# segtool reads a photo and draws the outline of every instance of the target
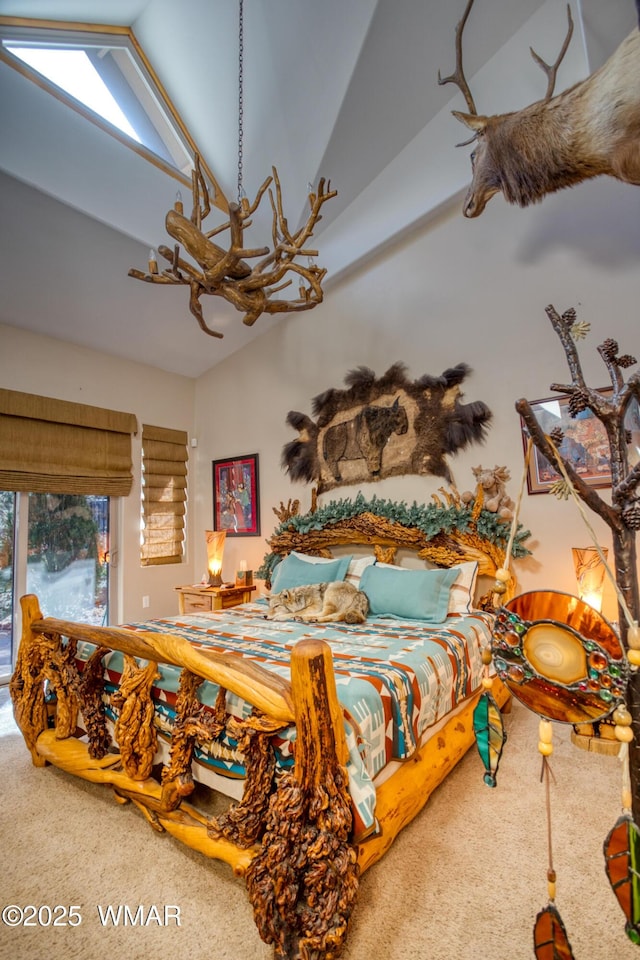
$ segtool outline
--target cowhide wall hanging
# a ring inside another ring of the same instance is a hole
[[[405,364],[395,362],[379,380],[367,366],[350,371],[345,378],[346,389],[329,389],[312,400],[313,419],[301,412],[290,411],[286,422],[300,433],[298,438],[284,446],[281,464],[293,481],[315,482],[319,493],[344,485],[378,480],[391,475],[414,474],[435,475],[451,481],[451,473],[445,457],[484,439],[492,413],[482,401],[462,403],[460,385],[471,370],[464,362],[446,370],[439,376],[425,375],[412,382],[407,379]]]

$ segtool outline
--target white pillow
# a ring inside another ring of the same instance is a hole
[[[309,555],[295,551],[291,551],[291,555],[302,561],[314,564],[319,563],[330,563],[335,562],[335,558],[327,558]]]
[[[473,609],[478,567],[478,561],[467,561],[450,568],[459,570],[458,575],[450,589],[448,613],[468,613]]]
[[[376,559],[374,555],[366,555],[368,556],[354,557],[350,562],[345,579],[358,589],[360,584],[360,579],[365,569],[375,563]]]

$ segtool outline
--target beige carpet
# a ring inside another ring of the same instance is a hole
[[[86,784],[52,768],[34,769],[6,708],[0,706],[0,832],[3,858],[0,883],[2,904],[79,906],[82,922],[78,927],[8,928],[0,924],[0,959],[14,960],[145,960],[162,957],[182,960],[268,960],[273,951],[258,939],[244,886],[225,865],[209,861],[166,836],[156,835],[133,807],[116,805],[108,788]],[[507,722],[509,738],[495,790],[484,786],[480,759],[473,748],[381,862],[364,875],[343,958],[349,960],[530,960],[534,957],[532,932],[535,915],[546,903],[546,821],[537,742],[537,718],[517,704]],[[558,880],[557,901],[577,960],[630,960],[640,955],[624,934],[624,918],[603,871],[602,843],[620,813],[620,765],[618,759],[590,754],[571,746],[567,728],[555,724],[552,801],[554,857]],[[181,926],[102,926],[97,907],[127,905],[133,913],[140,903],[145,907],[179,906]]]

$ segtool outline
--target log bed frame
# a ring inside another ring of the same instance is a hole
[[[197,649],[180,637],[109,627],[95,627],[43,616],[35,595],[22,597],[22,639],[10,687],[16,720],[37,767],[50,763],[83,779],[112,786],[117,802],[133,802],[157,832],[165,832],[208,857],[225,861],[245,880],[261,939],[274,945],[275,960],[331,960],[341,953],[361,874],[380,859],[398,834],[417,814],[474,741],[472,717],[478,695],[473,696],[377,789],[376,815],[381,831],[358,843],[351,842],[351,812],[346,770],[347,751],[342,712],[337,697],[330,647],[323,640],[302,640],[292,649],[290,682],[246,661]],[[432,560],[434,545],[422,533],[369,513],[310,534],[276,535],[269,541],[272,551],[284,554],[293,548],[327,556],[336,544],[364,543],[389,563],[400,545]],[[190,766],[195,743],[218,736],[225,727],[238,739],[247,774],[243,799],[218,817],[206,816],[185,799],[195,789]],[[181,672],[169,763],[155,772],[156,735],[150,691],[160,662],[177,666]],[[479,560],[481,573],[493,575],[504,560],[504,551],[468,528],[463,535],[451,534],[437,545],[436,561],[442,566],[472,558]],[[117,649],[125,655],[113,746],[102,700],[104,682],[103,655]],[[275,779],[269,737],[290,724],[297,726],[294,770]],[[253,713],[242,723],[224,714],[227,689],[254,705]],[[204,715],[196,691],[203,679],[219,684],[220,692],[212,715]],[[79,675],[73,659],[78,641],[88,641],[98,648]],[[510,694],[496,678],[492,692],[501,708],[508,709]],[[74,738],[80,711],[87,739]],[[133,658],[149,661],[143,668]]]

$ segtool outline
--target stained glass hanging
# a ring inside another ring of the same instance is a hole
[[[534,949],[537,960],[574,960],[572,949],[562,920],[555,906],[551,903],[537,915],[534,930]]]
[[[503,748],[507,738],[500,709],[493,696],[485,691],[480,697],[473,714],[473,725],[477,748],[486,770],[484,781],[489,787],[495,787],[499,763],[502,755]]]
[[[498,612],[494,626],[492,646],[494,665],[499,676],[518,700],[538,715],[549,719],[573,724],[594,722],[610,714],[624,700],[628,674],[628,663],[619,640],[612,627],[596,610],[574,596],[554,591],[532,591],[513,598]]]
[[[630,816],[625,814],[620,817],[608,835],[604,844],[605,868],[609,881],[627,920],[624,931],[633,943],[640,945],[640,832]]]

